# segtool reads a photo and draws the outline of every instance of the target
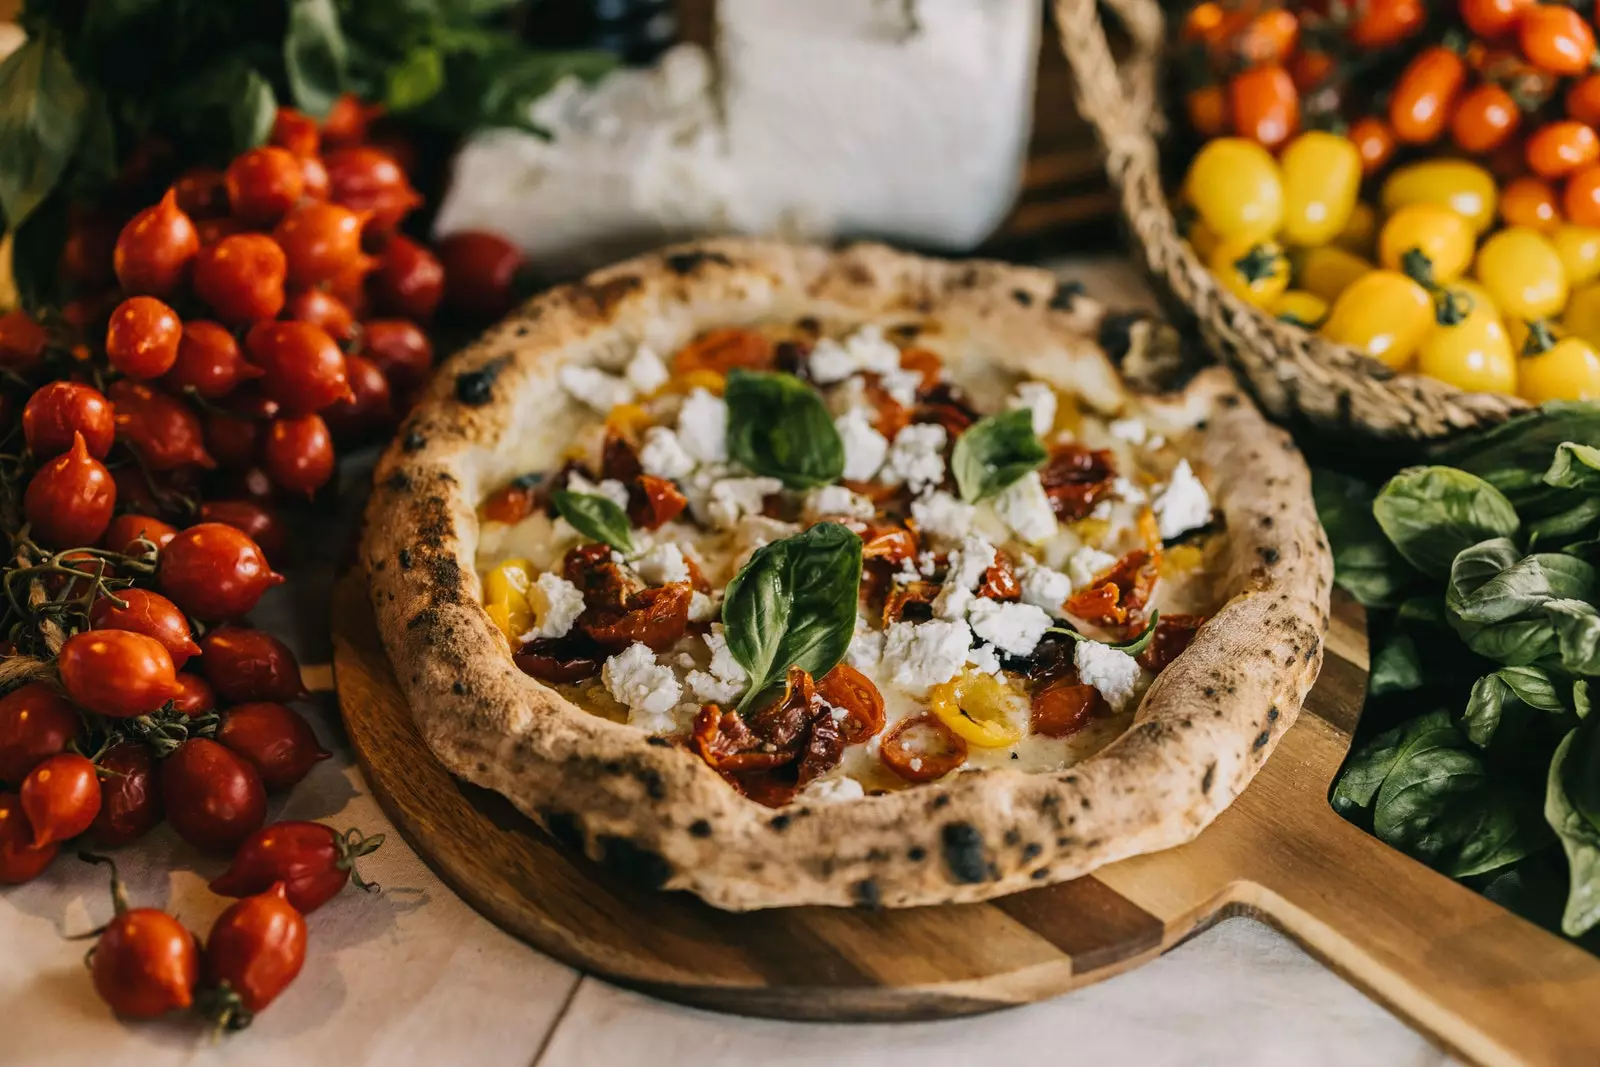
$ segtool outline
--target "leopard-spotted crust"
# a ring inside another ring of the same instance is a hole
[[[1126,394],[1094,338],[1103,311],[1038,269],[917,257],[872,244],[841,249],[730,239],[684,246],[625,262],[533,300],[446,366],[381,461],[367,519],[362,553],[382,638],[426,743],[453,774],[502,794],[559,838],[645,886],[692,891],[718,907],[736,909],[812,904],[894,907],[979,900],[1081,875],[1113,860],[1189,841],[1240,793],[1294,719],[1320,667],[1331,580],[1331,557],[1313,506],[1308,471],[1287,435],[1267,423],[1222,369],[1205,370],[1167,401],[1207,414],[1189,455],[1205,468],[1228,534],[1220,611],[1149,689],[1129,730],[1092,758],[1055,774],[987,769],[880,796],[769,809],[742,797],[688,750],[584,711],[518,670],[480,602],[475,505],[489,489],[558,454],[577,418],[554,381],[558,365],[646,342],[668,352],[703,328],[767,317],[837,316],[865,321],[934,320],[953,358],[991,361],[1078,390],[1091,405],[1114,410]]]

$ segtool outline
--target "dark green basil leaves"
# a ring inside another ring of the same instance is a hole
[[[842,476],[845,461],[843,444],[820,394],[793,375],[734,369],[728,376],[724,397],[728,407],[727,444],[730,458],[757,474],[780,479],[788,489],[802,489],[831,484]]]
[[[592,541],[602,542],[625,554],[631,554],[633,550],[630,525],[626,513],[611,500],[600,495],[558,490],[552,494],[552,500],[559,514],[581,534]]]
[[[15,230],[44,202],[60,180],[79,145],[88,98],[65,54],[50,36],[34,36],[0,63],[0,205],[8,229]]]
[[[1027,409],[1017,409],[980,419],[959,436],[952,453],[951,466],[962,500],[974,503],[996,495],[1043,464],[1048,453],[1033,429],[1032,412]]]
[[[783,680],[790,666],[798,666],[820,679],[843,658],[855,631],[863,546],[858,535],[838,523],[819,523],[796,535],[759,548],[727,587],[721,616],[729,649],[749,675],[749,688],[739,706],[741,711],[762,693]]]
[[[1569,887],[1561,928],[1568,936],[1580,936],[1600,924],[1600,723],[1590,718],[1569,733],[1557,747],[1548,771],[1545,801],[1545,817],[1561,843],[1569,864]]]
[[[284,44],[284,63],[286,76],[294,101],[299,108],[317,117],[324,117],[345,88],[348,52],[334,0],[291,0]]]
[[[1374,501],[1374,516],[1387,537],[1406,560],[1430,577],[1447,575],[1459,551],[1488,539],[1513,536],[1521,524],[1512,504],[1488,482],[1464,471],[1443,467],[1415,467],[1400,472],[1383,487]]]

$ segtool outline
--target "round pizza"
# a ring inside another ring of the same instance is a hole
[[[1291,724],[1320,667],[1332,568],[1301,456],[1215,366],[1158,389],[1132,387],[1097,340],[1123,322],[1042,270],[922,258],[867,244],[837,250],[773,242],[715,240],[635,259],[538,297],[447,365],[379,465],[362,548],[376,619],[424,740],[455,775],[502,793],[555,836],[632,879],[737,909],[803,904],[898,906],[974,900],[1074,877],[1108,861],[1190,840],[1240,792]]]

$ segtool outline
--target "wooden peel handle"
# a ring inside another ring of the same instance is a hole
[[[1600,1062],[1600,960],[1396,851],[1340,817],[1324,804],[1292,842],[1274,841],[1269,869],[1252,871],[1252,882],[1239,886],[1235,900],[1260,911],[1319,958],[1453,1053],[1478,1064],[1592,1065]]]

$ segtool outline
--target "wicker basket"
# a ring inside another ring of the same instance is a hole
[[[1062,45],[1073,71],[1078,106],[1105,146],[1107,176],[1120,198],[1132,244],[1160,293],[1180,318],[1191,316],[1204,340],[1248,380],[1259,401],[1274,417],[1343,438],[1419,443],[1490,425],[1526,408],[1525,402],[1496,394],[1466,393],[1421,375],[1399,374],[1348,347],[1331,343],[1297,326],[1279,321],[1224,291],[1180,235],[1162,184],[1157,139],[1165,129],[1158,96],[1165,23],[1157,0],[1104,0],[1131,42],[1131,52],[1119,67],[1113,57],[1096,0],[1053,0]]]

